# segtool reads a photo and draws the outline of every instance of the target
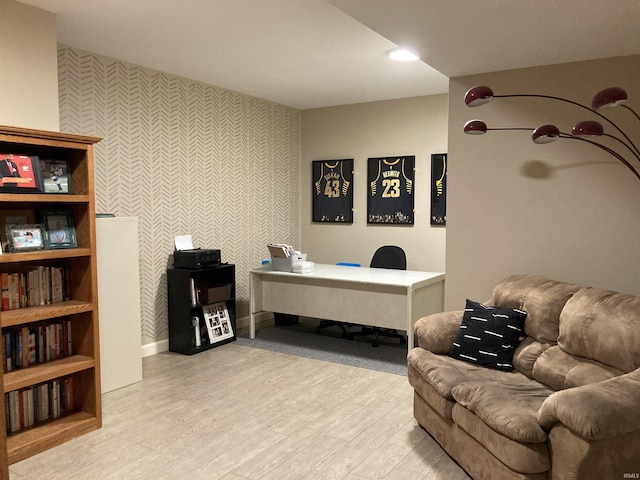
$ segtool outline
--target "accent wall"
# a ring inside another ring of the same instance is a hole
[[[300,193],[300,112],[296,109],[101,56],[61,46],[58,51],[60,108],[60,127],[62,131],[98,136],[104,139],[95,146],[97,212],[139,218],[140,281],[142,318],[142,345],[151,344],[168,338],[166,274],[176,235],[192,234],[195,247],[221,249],[222,261],[236,264],[237,314],[239,320],[249,315],[249,269],[258,268],[270,242],[300,243],[299,207]]]

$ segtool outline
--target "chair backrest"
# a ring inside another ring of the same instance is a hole
[[[370,265],[371,268],[382,268],[406,270],[406,256],[404,250],[398,246],[386,245],[377,249],[372,258]]]

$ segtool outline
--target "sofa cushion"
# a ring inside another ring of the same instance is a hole
[[[450,350],[449,355],[457,359],[486,367],[509,371],[513,370],[512,356],[523,332],[527,312],[517,309],[486,306],[467,299],[461,326]]]
[[[522,473],[539,473],[548,471],[551,465],[551,461],[547,442],[540,442],[532,443],[515,441],[500,434],[488,426],[476,415],[457,403],[453,408],[452,417],[456,424],[471,436],[503,463],[515,471]]]
[[[407,358],[409,366],[411,366],[444,398],[453,401],[452,389],[458,384],[473,381],[497,381],[507,383],[517,383],[528,380],[525,376],[516,371],[510,372],[489,369],[457,360],[446,355],[438,355],[418,347],[410,351]]]
[[[583,287],[553,280],[537,275],[514,275],[506,278],[496,285],[493,292],[490,304],[519,309],[526,311],[528,315],[525,324],[525,333],[541,343],[557,343],[560,313],[568,300],[572,295]]]
[[[615,377],[624,373],[624,372],[592,360],[573,356],[563,351],[558,344],[546,350],[538,359],[535,364],[533,370],[533,378],[555,390],[561,390],[565,389],[602,381]]]
[[[426,380],[419,371],[410,364],[408,366],[408,381],[415,391],[438,415],[444,419],[451,420],[452,416],[451,412],[455,402],[440,395]]]
[[[554,392],[535,381],[530,380],[523,376],[526,381],[519,380],[518,382],[506,383],[495,381],[478,381],[462,383],[452,389],[452,394],[457,403],[471,411],[490,427],[497,432],[515,441],[534,443],[545,442],[547,438],[546,433],[539,424],[536,417],[538,411],[543,402]]]
[[[562,350],[574,356],[595,360],[627,373],[640,367],[640,297],[597,289],[584,289],[573,296],[567,303],[560,316],[560,329],[558,343]]]
[[[537,341],[531,337],[526,337],[518,346],[514,352],[513,361],[514,368],[528,377],[533,379],[533,368],[535,363],[541,354],[552,345],[550,344],[544,344]]]

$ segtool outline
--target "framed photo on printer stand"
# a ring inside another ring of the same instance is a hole
[[[230,316],[225,301],[213,304],[202,306],[203,315],[208,334],[210,345],[226,339],[233,338],[234,334]]]
[[[340,160],[320,160],[312,162],[312,221],[323,223],[344,223],[349,224],[353,223],[353,159],[342,159]]]

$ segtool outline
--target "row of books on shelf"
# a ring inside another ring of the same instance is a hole
[[[4,371],[6,372],[72,355],[72,345],[71,320],[65,319],[46,324],[12,329],[8,328],[3,329],[2,340]]]
[[[45,421],[57,418],[66,413],[73,411],[74,407],[73,396],[73,377],[64,377],[20,390],[11,391],[5,394],[6,429],[8,434],[15,433]]]
[[[40,306],[63,301],[68,298],[68,279],[66,267],[39,266],[32,269],[20,272],[3,272],[1,276],[2,300],[1,307],[3,311],[35,306]]]

